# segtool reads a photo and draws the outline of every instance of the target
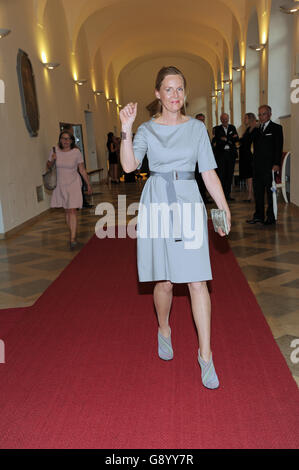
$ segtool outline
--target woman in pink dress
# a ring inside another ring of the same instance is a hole
[[[77,219],[77,209],[82,207],[83,203],[82,192],[81,188],[82,184],[78,169],[87,185],[89,196],[92,191],[84,164],[83,156],[80,151],[76,146],[73,134],[67,131],[61,131],[58,144],[55,148],[55,152],[51,152],[47,165],[49,169],[56,161],[57,175],[57,185],[52,194],[51,203],[52,208],[64,207],[66,214],[66,221],[70,231],[70,248],[74,249],[76,245]]]

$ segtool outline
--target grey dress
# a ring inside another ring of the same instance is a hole
[[[163,231],[158,232],[164,236],[151,236],[150,222],[150,207],[168,202],[167,183],[162,176],[152,176],[147,180],[141,195],[137,226],[137,254],[138,274],[140,282],[169,280],[174,283],[183,283],[210,280],[212,276],[210,264],[206,210],[195,179],[187,180],[181,179],[173,181],[178,203],[184,212],[183,207],[190,207],[190,227],[194,232],[183,233],[182,241],[177,242],[170,233],[168,238]],[[134,155],[140,163],[138,168],[140,168],[145,154],[147,154],[150,170],[156,172],[164,172],[179,171],[194,172],[197,161],[199,172],[204,172],[217,167],[206,128],[204,124],[198,120],[190,118],[186,122],[172,126],[158,124],[153,119],[142,124],[138,129],[133,142]],[[202,208],[201,217],[195,210],[195,205]],[[181,225],[186,225],[183,217]],[[145,229],[144,221],[149,222]],[[197,244],[195,237],[202,242]],[[163,219],[163,210],[160,215]],[[202,222],[196,224],[195,220]],[[160,218],[159,223],[163,225]]]

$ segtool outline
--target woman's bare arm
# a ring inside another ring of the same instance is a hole
[[[229,232],[231,228],[231,213],[224,194],[221,183],[215,170],[210,170],[202,173],[202,177],[206,187],[209,193],[214,200],[219,210],[220,209],[225,210],[227,217],[228,225],[229,227]],[[222,236],[226,235],[220,229],[219,234]]]
[[[120,154],[120,160],[123,170],[128,173],[135,171],[139,164],[139,161],[135,157],[133,149],[132,136],[132,126],[137,114],[137,103],[130,103],[121,110],[120,115],[123,136],[121,141]]]

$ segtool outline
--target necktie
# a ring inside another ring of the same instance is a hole
[[[261,126],[261,131],[264,132],[265,124],[264,122]]]

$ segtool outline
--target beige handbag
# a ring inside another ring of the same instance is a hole
[[[48,169],[48,171],[44,174],[42,175],[43,179],[43,183],[46,189],[50,190],[54,190],[56,188],[57,184],[57,174],[56,163],[54,163],[52,167]]]
[[[54,162],[54,164],[48,169],[46,173],[42,175],[43,179],[43,183],[46,189],[50,190],[54,190],[56,188],[57,184],[57,175],[56,162]],[[56,150],[54,146],[53,149],[53,153],[56,154]]]

